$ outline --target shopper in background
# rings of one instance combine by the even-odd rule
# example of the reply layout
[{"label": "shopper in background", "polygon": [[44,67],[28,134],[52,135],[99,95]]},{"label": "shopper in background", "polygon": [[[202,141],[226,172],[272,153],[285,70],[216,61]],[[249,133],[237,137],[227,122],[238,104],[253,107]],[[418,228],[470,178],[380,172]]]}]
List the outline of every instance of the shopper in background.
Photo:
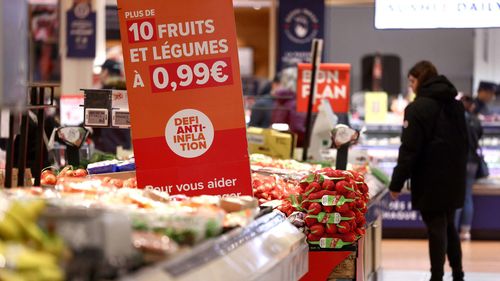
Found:
[{"label": "shopper in background", "polygon": [[100,82],[103,89],[117,89],[124,90],[126,87],[122,72],[122,68],[121,64],[117,61],[112,59],[107,59],[101,67],[101,71],[99,75]]},{"label": "shopper in background", "polygon": [[306,117],[305,114],[297,112],[296,105],[296,92],[297,70],[296,68],[287,68],[282,71],[280,81],[280,85],[274,94],[274,103],[271,121],[272,124],[277,123],[284,123],[289,125],[289,130],[293,133],[297,135],[297,146],[302,147],[305,134],[305,121]]},{"label": "shopper in background", "polygon": [[263,128],[269,128],[271,124],[272,111],[273,107],[273,95],[279,86],[280,82],[279,76],[275,76],[274,81],[267,81],[261,91],[260,91],[256,101],[252,107],[250,119],[249,126]]},{"label": "shopper in background", "polygon": [[473,216],[473,186],[476,179],[476,176],[480,159],[478,154],[479,144],[479,140],[481,137],[483,132],[481,124],[478,118],[473,114],[475,107],[474,100],[469,96],[463,96],[461,100],[465,108],[465,116],[468,132],[468,137],[469,149],[467,161],[466,184],[466,188],[464,205],[462,209],[457,210],[456,215],[456,226],[460,231],[460,239],[467,241],[471,239],[471,235],[470,233]]},{"label": "shopper in background", "polygon": [[494,101],[495,97],[495,93],[497,89],[497,85],[496,84],[491,82],[481,81],[478,88],[477,95],[474,101],[475,105],[475,108],[473,112],[475,114],[488,115],[492,114],[488,106],[488,104],[492,103]]},{"label": "shopper in background", "polygon": [[[116,154],[116,150],[118,146],[122,146],[125,149],[131,149],[131,136],[130,129],[108,128],[94,128],[92,136],[96,149],[102,152]],[[103,89],[126,90],[126,85],[121,70],[122,68],[120,63],[114,60],[108,59],[101,67],[100,79]]]},{"label": "shopper in background", "polygon": [[408,75],[410,85],[416,94],[416,99],[405,108],[404,122],[397,164],[394,170],[389,188],[393,199],[397,199],[407,178],[411,180],[412,207],[420,212],[427,227],[431,267],[431,281],[443,281],[445,259],[447,254],[453,273],[453,281],[461,281],[464,277],[462,266],[462,254],[459,236],[454,223],[455,211],[463,206],[465,193],[465,179],[468,143],[464,108],[461,102],[456,101],[457,91],[453,85],[445,76],[439,75],[434,65],[427,61],[421,61],[411,68]]}]

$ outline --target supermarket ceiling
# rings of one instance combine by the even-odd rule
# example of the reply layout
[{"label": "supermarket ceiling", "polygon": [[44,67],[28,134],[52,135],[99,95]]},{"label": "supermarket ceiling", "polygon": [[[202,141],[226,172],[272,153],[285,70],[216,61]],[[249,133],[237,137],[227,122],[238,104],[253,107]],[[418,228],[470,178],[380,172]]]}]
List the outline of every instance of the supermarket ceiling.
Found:
[{"label": "supermarket ceiling", "polygon": [[[274,0],[233,0],[235,6],[240,7],[266,7],[271,6],[272,1]],[[326,4],[331,6],[360,5],[372,5],[374,4],[374,0],[325,0]]]}]

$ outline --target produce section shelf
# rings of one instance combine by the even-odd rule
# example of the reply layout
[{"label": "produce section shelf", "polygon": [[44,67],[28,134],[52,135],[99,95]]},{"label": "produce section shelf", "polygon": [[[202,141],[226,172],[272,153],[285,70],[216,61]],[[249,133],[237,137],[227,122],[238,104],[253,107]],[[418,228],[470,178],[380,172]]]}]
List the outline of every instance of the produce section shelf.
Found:
[{"label": "produce section shelf", "polygon": [[246,227],[234,230],[216,239],[208,241],[196,247],[190,251],[173,259],[144,270],[122,280],[153,281],[226,280],[299,280],[308,270],[308,248],[304,240],[304,235],[286,220],[284,216],[274,211],[258,219]]}]

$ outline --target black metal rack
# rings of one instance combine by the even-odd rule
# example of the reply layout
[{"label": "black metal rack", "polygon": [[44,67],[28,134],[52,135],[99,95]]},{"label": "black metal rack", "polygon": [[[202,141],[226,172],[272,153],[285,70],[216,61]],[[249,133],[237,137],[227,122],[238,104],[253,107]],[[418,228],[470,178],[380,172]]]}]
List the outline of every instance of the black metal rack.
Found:
[{"label": "black metal rack", "polygon": [[[21,115],[19,151],[18,180],[17,186],[24,186],[25,173],[27,162],[27,150],[29,122],[29,112],[31,111],[36,114],[38,122],[36,130],[35,141],[36,146],[35,153],[35,164],[32,173],[35,179],[35,185],[40,185],[40,174],[43,167],[44,140],[45,114],[45,109],[55,107],[54,102],[54,94],[55,88],[59,87],[59,84],[47,83],[32,83],[27,86],[29,93],[25,110]],[[9,116],[9,133],[7,141],[6,158],[5,185],[6,189],[12,187],[12,173],[14,166],[14,159],[15,123],[16,113],[11,112]],[[46,97],[50,97],[47,103],[45,101]]]}]

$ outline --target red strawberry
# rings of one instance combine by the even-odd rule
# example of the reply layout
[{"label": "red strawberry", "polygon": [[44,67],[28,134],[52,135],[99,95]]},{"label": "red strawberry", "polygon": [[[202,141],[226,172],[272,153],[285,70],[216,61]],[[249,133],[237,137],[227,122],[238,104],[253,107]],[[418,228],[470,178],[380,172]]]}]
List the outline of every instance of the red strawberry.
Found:
[{"label": "red strawberry", "polygon": [[350,220],[348,221],[349,223],[352,231],[353,230],[355,229],[358,228],[358,226],[355,220]]},{"label": "red strawberry", "polygon": [[326,227],[326,233],[330,234],[334,234],[337,233],[337,226],[334,224],[327,224]]},{"label": "red strawberry", "polygon": [[339,223],[337,227],[337,231],[342,234],[350,232],[351,228],[350,224],[348,222],[344,221],[343,221]]},{"label": "red strawberry", "polygon": [[363,228],[357,228],[356,230],[355,228],[355,233],[358,235],[363,236],[365,233],[365,229]]},{"label": "red strawberry", "polygon": [[363,194],[367,194],[369,190],[368,185],[367,187],[366,183],[362,183],[364,184],[360,185],[360,190]]},{"label": "red strawberry", "polygon": [[323,189],[332,191],[335,190],[335,183],[332,181],[327,179],[323,182],[322,187]]},{"label": "red strawberry", "polygon": [[347,181],[342,180],[342,181],[337,182],[335,186],[335,190],[340,194],[344,194],[345,190],[344,186],[346,186],[348,184]]},{"label": "red strawberry", "polygon": [[334,170],[333,173],[333,177],[344,177],[344,173],[343,172],[345,171],[339,170]]},{"label": "red strawberry", "polygon": [[311,203],[308,209],[308,213],[312,215],[316,215],[320,213],[322,211],[322,207],[319,203],[313,202],[315,203]]},{"label": "red strawberry", "polygon": [[305,190],[307,188],[309,184],[307,181],[301,181],[303,182],[299,182],[301,183],[299,184],[301,188]]},{"label": "red strawberry", "polygon": [[346,193],[346,198],[351,199],[356,199],[357,196],[355,192],[350,191]]},{"label": "red strawberry", "polygon": [[341,212],[340,213],[342,217],[351,218],[355,218],[356,216],[354,212],[355,211],[349,210]]},{"label": "red strawberry", "polygon": [[347,203],[348,207],[348,209],[352,209],[356,208],[356,202],[354,201],[352,202]]},{"label": "red strawberry", "polygon": [[351,232],[343,234],[340,237],[341,240],[345,242],[351,242],[351,243],[356,241],[357,238],[355,233]]},{"label": "red strawberry", "polygon": [[337,206],[335,207],[336,211],[342,213],[340,212],[344,212],[350,209],[348,204],[344,204],[340,206]]},{"label": "red strawberry", "polygon": [[330,167],[326,167],[322,169],[319,171],[322,173],[334,172],[335,170],[332,168]]},{"label": "red strawberry", "polygon": [[357,200],[356,203],[356,208],[360,208],[361,209],[366,207],[366,203],[362,200]]},{"label": "red strawberry", "polygon": [[353,179],[355,178],[352,172],[350,171],[342,171],[342,175],[345,176],[349,177],[347,178]]},{"label": "red strawberry", "polygon": [[307,201],[303,201],[301,204],[302,208],[308,210],[310,205],[311,205],[311,202]]},{"label": "red strawberry", "polygon": [[313,218],[307,218],[306,216],[305,221],[305,223],[308,227],[313,226],[313,225],[318,223],[317,219]]},{"label": "red strawberry", "polygon": [[307,235],[307,240],[313,242],[319,241],[322,238],[320,237],[315,235],[311,233]]},{"label": "red strawberry", "polygon": [[309,184],[305,190],[306,195],[308,195],[312,193],[317,192],[321,190],[321,185],[317,182],[313,182]]},{"label": "red strawberry", "polygon": [[319,237],[323,236],[323,235],[325,231],[325,227],[321,224],[318,223],[310,227],[310,233],[316,236],[320,236]]},{"label": "red strawberry", "polygon": [[334,211],[334,206],[323,206],[323,211],[326,213],[333,213]]},{"label": "red strawberry", "polygon": [[359,229],[359,227],[363,227],[366,223],[366,218],[364,217],[360,217],[362,218],[356,219],[356,223],[358,227]]}]

